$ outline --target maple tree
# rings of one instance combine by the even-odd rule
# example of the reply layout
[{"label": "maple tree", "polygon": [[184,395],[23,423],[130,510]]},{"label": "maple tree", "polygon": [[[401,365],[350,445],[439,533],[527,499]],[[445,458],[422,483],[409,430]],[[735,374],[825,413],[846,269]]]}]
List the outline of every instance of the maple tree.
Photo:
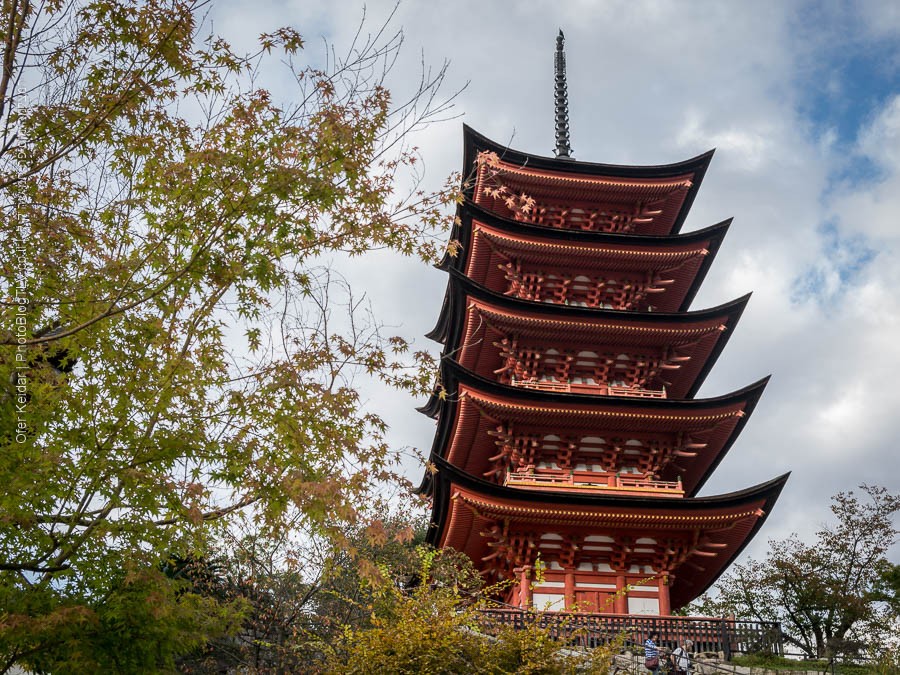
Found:
[{"label": "maple tree", "polygon": [[[230,522],[244,517],[263,538],[290,527],[322,536],[354,553],[344,530],[365,520],[364,505],[376,502],[378,482],[396,480],[397,457],[384,440],[385,421],[362,408],[353,375],[361,372],[388,385],[419,393],[432,385],[432,360],[399,337],[385,336],[351,287],[323,265],[323,256],[337,252],[353,256],[384,248],[432,262],[457,194],[458,176],[439,192],[395,193],[398,176],[415,167],[419,155],[407,140],[410,131],[444,116],[448,103],[437,95],[446,71],[425,75],[409,101],[393,101],[384,80],[400,46],[401,34],[358,35],[342,59],[329,52],[326,67],[307,66],[302,36],[288,27],[261,36],[257,52],[242,55],[204,27],[205,3],[188,0],[93,0],[82,2],[3,0],[4,55],[0,86],[0,170],[3,296],[0,308],[0,514],[0,673],[19,663],[61,673],[124,668],[152,657],[160,668],[208,638],[235,632],[248,607],[207,598],[159,570],[170,557],[197,558]],[[259,82],[283,67],[293,89],[282,103]],[[154,611],[131,611],[142,601]]]},{"label": "maple tree", "polygon": [[891,651],[891,639],[900,624],[895,596],[889,592],[895,568],[888,562],[887,554],[896,543],[900,532],[894,520],[900,509],[900,497],[878,486],[861,486],[866,496],[861,498],[851,491],[839,493],[832,498],[831,510],[835,520],[821,528],[812,544],[804,542],[796,535],[780,541],[771,541],[767,558],[735,565],[717,582],[715,595],[701,597],[691,608],[692,613],[712,615],[734,614],[742,618],[781,622],[785,643],[813,659],[868,651],[874,658],[882,658],[885,650]]},{"label": "maple tree", "polygon": [[384,536],[372,536],[371,525],[359,524],[348,528],[345,535],[357,552],[354,556],[324,537],[304,537],[302,542],[286,531],[281,538],[263,537],[249,530],[237,536],[225,535],[204,559],[171,561],[171,575],[189,581],[191,590],[201,596],[231,603],[246,603],[247,611],[238,634],[213,640],[176,660],[181,673],[199,673],[240,668],[253,672],[315,672],[321,668],[329,646],[346,631],[370,625],[373,600],[382,593],[381,584],[409,583],[419,568],[416,550],[423,540],[426,527],[424,519],[405,509],[380,515],[379,528]]}]

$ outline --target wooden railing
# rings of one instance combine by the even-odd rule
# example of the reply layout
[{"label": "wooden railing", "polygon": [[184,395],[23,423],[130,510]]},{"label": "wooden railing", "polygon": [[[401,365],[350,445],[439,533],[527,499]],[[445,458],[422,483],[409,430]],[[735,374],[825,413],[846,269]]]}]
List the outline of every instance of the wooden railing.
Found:
[{"label": "wooden railing", "polygon": [[564,639],[580,646],[593,647],[619,639],[639,645],[654,631],[660,635],[659,646],[670,651],[687,639],[692,640],[694,652],[721,652],[729,661],[733,654],[764,652],[783,657],[784,647],[780,624],[776,622],[745,621],[725,618],[571,613],[565,612],[540,612],[505,607],[482,610],[483,628],[487,633],[504,625],[520,629],[536,623],[550,630],[557,639]]},{"label": "wooden railing", "polygon": [[621,476],[616,476],[616,487],[623,488],[628,488],[651,489],[684,493],[680,479],[675,481],[666,481],[632,478],[628,478]]},{"label": "wooden railing", "polygon": [[585,384],[565,382],[553,380],[546,380],[528,379],[522,380],[512,379],[510,385],[518,387],[546,391],[568,393],[590,393],[604,395],[662,399],[668,398],[665,389],[655,390],[638,387],[604,384]]},{"label": "wooden railing", "polygon": [[665,389],[658,390],[654,390],[638,387],[634,387],[611,385],[607,385],[608,395],[637,397],[648,398],[658,398],[662,399],[666,398],[666,393]]},{"label": "wooden railing", "polygon": [[587,472],[563,472],[511,472],[507,473],[504,484],[510,486],[520,485],[545,486],[552,486],[576,489],[632,491],[651,491],[667,493],[666,496],[682,496],[684,493],[681,481],[663,481],[640,478],[631,478],[619,475],[614,476],[598,475],[592,476]]},{"label": "wooden railing", "polygon": [[575,484],[572,474],[523,473],[519,473],[509,472],[506,477],[505,484],[510,485],[518,483],[543,484],[550,484],[571,486]]},{"label": "wooden railing", "polygon": [[510,383],[514,386],[544,391],[562,392],[567,393],[571,392],[571,387],[570,383],[547,380],[527,379],[529,380],[517,380],[513,379]]}]

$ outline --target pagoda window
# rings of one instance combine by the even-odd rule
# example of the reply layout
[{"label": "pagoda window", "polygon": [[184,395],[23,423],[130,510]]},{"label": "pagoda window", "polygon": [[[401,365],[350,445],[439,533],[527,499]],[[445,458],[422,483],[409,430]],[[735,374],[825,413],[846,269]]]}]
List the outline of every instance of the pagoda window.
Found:
[{"label": "pagoda window", "polygon": [[534,608],[540,611],[565,611],[565,596],[562,594],[548,593],[544,593],[536,588],[534,592],[533,601]]},{"label": "pagoda window", "polygon": [[654,217],[660,213],[655,204],[642,205],[639,201],[631,205],[598,204],[573,206],[568,202],[562,203],[550,200],[536,200],[510,186],[500,185],[497,195],[504,195],[503,199],[491,199],[492,203],[489,208],[519,221],[562,229],[604,232],[632,232],[637,224],[644,224],[652,222]]},{"label": "pagoda window", "polygon": [[[665,398],[665,390],[659,382],[659,371],[666,361],[663,354],[625,352],[601,354],[587,350],[575,352],[541,347],[534,345],[520,345],[517,337],[507,337],[494,344],[500,349],[499,356],[503,365],[495,370],[501,382],[517,386],[564,391],[571,391],[571,386],[598,389],[595,393],[660,398]],[[603,392],[604,387],[611,388]]]},{"label": "pagoda window", "polygon": [[584,538],[584,542],[595,542],[614,543],[614,538],[608,536],[600,535],[589,535]]},{"label": "pagoda window", "polygon": [[624,310],[638,310],[647,308],[650,294],[664,293],[673,280],[654,270],[626,272],[617,277],[591,276],[583,273],[574,275],[562,270],[552,271],[523,267],[523,261],[515,260],[502,265],[508,283],[506,294],[528,300],[550,303]]},{"label": "pagoda window", "polygon": [[655,598],[633,597],[629,594],[627,601],[628,605],[628,614],[637,615],[659,615],[659,600]]},{"label": "pagoda window", "polygon": [[606,451],[606,443],[604,439],[595,437],[583,437],[579,445],[578,450],[581,453],[602,453]]},{"label": "pagoda window", "polygon": [[616,585],[611,583],[605,583],[594,581],[589,581],[577,580],[577,585],[583,588],[616,590]]},{"label": "pagoda window", "polygon": [[609,544],[594,544],[586,543],[582,546],[585,551],[603,552],[609,552],[613,551],[613,546]]},{"label": "pagoda window", "polygon": [[700,445],[691,434],[653,434],[646,437],[626,437],[572,436],[563,438],[556,434],[530,433],[525,430],[514,432],[502,425],[490,433],[499,451],[492,459],[491,469],[483,474],[507,485],[569,489],[600,490],[608,488],[620,490],[649,489],[664,491],[669,497],[684,494],[678,481],[661,481],[656,478],[683,448]]}]

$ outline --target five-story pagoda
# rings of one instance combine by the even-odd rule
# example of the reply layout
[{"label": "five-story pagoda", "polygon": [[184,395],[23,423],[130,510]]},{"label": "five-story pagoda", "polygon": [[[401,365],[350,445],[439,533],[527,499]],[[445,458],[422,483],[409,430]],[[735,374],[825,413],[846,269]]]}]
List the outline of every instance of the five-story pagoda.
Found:
[{"label": "five-story pagoda", "polygon": [[429,542],[465,552],[490,581],[511,580],[505,601],[516,606],[581,612],[668,615],[706,590],[754,536],[773,506],[788,476],[736,493],[712,497],[695,496],[740,433],[765,386],[765,380],[718,398],[695,399],[696,393],[733,331],[749,296],[707,310],[688,310],[731,221],[681,235],[680,231],[713,153],[665,166],[614,166],[570,160],[561,33],[556,56],[556,158],[546,158],[506,149],[465,127],[464,169],[470,175],[453,238],[459,248],[441,264],[450,277],[438,323],[429,336],[443,344],[439,387],[422,411],[438,419],[429,470],[420,489],[433,500]]}]

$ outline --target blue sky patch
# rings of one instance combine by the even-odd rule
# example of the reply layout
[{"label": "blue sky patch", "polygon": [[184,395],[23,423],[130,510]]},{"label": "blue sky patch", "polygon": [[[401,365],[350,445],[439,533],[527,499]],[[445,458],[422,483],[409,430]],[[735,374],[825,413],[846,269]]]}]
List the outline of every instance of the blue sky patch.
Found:
[{"label": "blue sky patch", "polygon": [[792,302],[799,303],[815,300],[824,306],[840,298],[850,286],[854,285],[865,268],[876,258],[877,250],[871,247],[866,237],[858,233],[844,235],[835,221],[827,221],[817,229],[822,246],[820,255],[816,263],[809,266],[792,284]]},{"label": "blue sky patch", "polygon": [[854,147],[861,129],[872,122],[874,116],[900,88],[900,36],[894,35],[875,38],[866,30],[853,3],[824,4],[816,2],[807,4],[796,13],[791,26],[797,58],[795,80],[798,114],[808,122],[812,136],[818,141],[833,133],[838,157],[843,153],[843,158],[830,178],[831,187],[837,183],[856,185],[878,181],[882,175],[878,167],[870,160],[855,153]]}]

